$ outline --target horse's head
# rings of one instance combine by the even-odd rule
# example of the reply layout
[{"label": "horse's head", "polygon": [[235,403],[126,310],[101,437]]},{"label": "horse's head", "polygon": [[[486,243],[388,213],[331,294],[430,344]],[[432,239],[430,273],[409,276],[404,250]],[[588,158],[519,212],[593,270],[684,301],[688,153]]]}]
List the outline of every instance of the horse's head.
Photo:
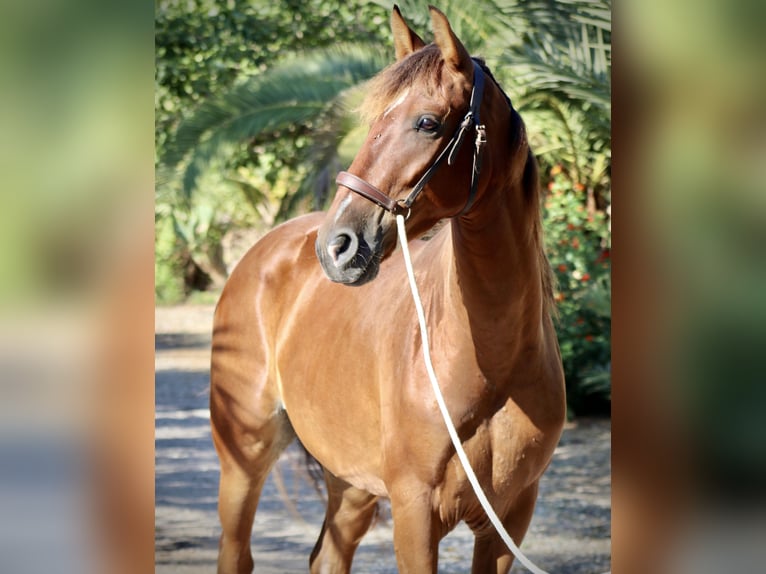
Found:
[{"label": "horse's head", "polygon": [[[446,17],[434,7],[430,8],[435,42],[427,46],[407,25],[395,6],[391,20],[397,61],[371,81],[367,98],[361,109],[371,125],[363,145],[347,172],[341,172],[338,179],[340,186],[324,222],[317,233],[316,250],[324,272],[332,281],[360,286],[376,277],[381,261],[392,252],[396,244],[395,213],[407,215],[407,233],[416,237],[430,229],[441,219],[458,215],[481,196],[491,166],[489,158],[483,161],[481,182],[471,178],[478,135],[476,116],[482,103],[484,76],[453,32]],[[482,122],[492,122],[493,107],[508,108],[499,89],[493,84],[481,109]],[[472,109],[476,112],[469,126],[466,121]]]}]

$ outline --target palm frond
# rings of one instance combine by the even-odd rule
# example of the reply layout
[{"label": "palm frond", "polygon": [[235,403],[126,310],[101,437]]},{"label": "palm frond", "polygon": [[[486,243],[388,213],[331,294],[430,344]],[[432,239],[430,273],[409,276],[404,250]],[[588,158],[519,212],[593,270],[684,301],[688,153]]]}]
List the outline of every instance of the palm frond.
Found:
[{"label": "palm frond", "polygon": [[572,22],[584,18],[593,19],[598,26],[606,30],[611,30],[611,0],[496,0],[492,3],[507,25],[511,24],[521,33],[530,33],[542,28],[552,31],[565,29]]},{"label": "palm frond", "polygon": [[293,56],[266,72],[246,79],[221,96],[205,102],[180,124],[161,161],[165,169],[173,170],[183,163],[182,186],[183,194],[188,197],[194,188],[199,174],[227,145],[238,144],[263,134],[294,126],[311,126],[312,121],[333,107],[337,97],[345,90],[370,78],[385,65],[387,59],[378,47],[358,45],[343,45]]},{"label": "palm frond", "polygon": [[597,25],[588,23],[591,19],[573,15],[549,26],[544,25],[525,33],[524,45],[505,53],[504,62],[514,70],[517,83],[521,85],[527,94],[537,92],[556,92],[567,99],[591,104],[602,109],[609,115],[611,111],[611,46],[606,27],[611,26],[609,21],[593,20]]}]

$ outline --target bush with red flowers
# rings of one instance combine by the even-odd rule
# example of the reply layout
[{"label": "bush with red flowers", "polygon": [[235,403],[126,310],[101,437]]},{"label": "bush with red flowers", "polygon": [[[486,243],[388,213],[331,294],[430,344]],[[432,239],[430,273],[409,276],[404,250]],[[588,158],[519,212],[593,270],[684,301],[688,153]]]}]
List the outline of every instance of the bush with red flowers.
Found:
[{"label": "bush with red flowers", "polygon": [[558,312],[556,324],[567,383],[568,404],[572,415],[609,413],[611,394],[611,261],[610,257],[611,239],[607,216],[604,212],[586,208],[586,191],[582,185],[574,184],[563,173],[552,171],[545,198],[544,213],[547,252],[557,280],[555,295]]}]

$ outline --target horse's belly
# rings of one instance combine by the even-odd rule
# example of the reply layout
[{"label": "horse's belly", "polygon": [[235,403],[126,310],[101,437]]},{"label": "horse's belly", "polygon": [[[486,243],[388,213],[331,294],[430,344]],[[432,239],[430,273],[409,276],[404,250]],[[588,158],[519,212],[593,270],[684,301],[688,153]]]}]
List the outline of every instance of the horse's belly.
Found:
[{"label": "horse's belly", "polygon": [[[331,392],[327,399],[308,401],[303,399],[311,394],[298,397],[301,385],[287,385],[284,392],[285,408],[295,431],[304,446],[326,469],[355,487],[379,496],[389,496],[381,476],[381,459],[380,442],[376,425],[377,416],[360,416],[359,412],[364,410],[348,401],[333,399]],[[346,411],[347,415],[338,411]]]},{"label": "horse's belly", "polygon": [[307,450],[329,471],[356,487],[384,497],[387,492],[381,477],[381,435],[379,390],[373,374],[374,359],[364,347],[363,342],[348,336],[349,327],[329,320],[296,320],[295,327],[280,342],[277,361],[282,400],[295,432]]},{"label": "horse's belly", "polygon": [[340,477],[341,478],[356,488],[366,491],[374,495],[388,498],[389,494],[383,481],[378,477],[368,474],[341,474]]}]

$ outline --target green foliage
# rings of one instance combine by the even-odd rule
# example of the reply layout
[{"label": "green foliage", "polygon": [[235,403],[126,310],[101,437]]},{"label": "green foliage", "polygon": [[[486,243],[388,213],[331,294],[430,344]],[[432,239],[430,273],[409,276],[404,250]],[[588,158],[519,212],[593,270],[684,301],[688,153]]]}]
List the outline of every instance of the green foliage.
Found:
[{"label": "green foliage", "polygon": [[169,218],[156,222],[155,227],[155,298],[157,303],[162,304],[176,303],[182,300],[186,294],[186,287],[184,281],[184,251],[174,232],[172,222]]},{"label": "green foliage", "polygon": [[607,0],[566,0],[555,2],[536,0],[505,2],[504,14],[510,24],[515,23],[521,41],[502,54],[501,63],[512,68],[518,85],[523,86],[527,94],[556,95],[562,99],[586,103],[610,114],[611,106],[610,72],[611,64],[611,2]]},{"label": "green foliage", "polygon": [[206,100],[193,114],[179,125],[163,159],[164,168],[172,170],[185,159],[186,163],[182,178],[182,191],[187,201],[197,186],[197,178],[209,165],[212,158],[219,157],[233,145],[253,139],[253,153],[266,153],[265,141],[287,136],[293,145],[283,150],[285,159],[281,166],[272,162],[272,167],[288,166],[295,170],[305,161],[306,135],[318,134],[320,126],[333,126],[330,146],[336,150],[340,140],[354,126],[348,119],[350,113],[343,101],[344,92],[370,78],[387,63],[381,50],[362,46],[340,45],[291,57],[263,73],[246,79],[222,95]]},{"label": "green foliage", "polygon": [[[442,0],[436,4],[431,0],[397,0],[397,4],[409,25],[427,42],[432,40],[431,24],[428,6],[433,4],[448,16],[452,29],[471,53],[493,60],[511,45],[517,44],[521,39],[516,32],[519,23],[512,26],[501,10],[501,2],[490,0],[475,1],[468,2],[464,0]],[[394,2],[385,0],[372,0],[389,13]]]},{"label": "green foliage", "polygon": [[165,0],[157,3],[155,22],[155,52],[156,58],[155,95],[157,155],[162,156],[168,138],[181,119],[188,116],[198,104],[210,97],[224,92],[242,77],[265,71],[286,52],[326,46],[351,38],[357,39],[387,36],[387,19],[384,10],[367,8],[361,0],[339,1],[317,0],[276,0],[271,2],[240,0]]},{"label": "green foliage", "polygon": [[557,329],[566,378],[569,406],[576,413],[591,410],[604,410],[611,396],[611,354],[610,349],[611,327],[611,284],[610,235],[606,215],[600,211],[589,211],[584,204],[585,187],[580,184],[573,185],[559,168],[553,168],[544,206],[547,252],[558,282],[556,297],[559,314]]}]

